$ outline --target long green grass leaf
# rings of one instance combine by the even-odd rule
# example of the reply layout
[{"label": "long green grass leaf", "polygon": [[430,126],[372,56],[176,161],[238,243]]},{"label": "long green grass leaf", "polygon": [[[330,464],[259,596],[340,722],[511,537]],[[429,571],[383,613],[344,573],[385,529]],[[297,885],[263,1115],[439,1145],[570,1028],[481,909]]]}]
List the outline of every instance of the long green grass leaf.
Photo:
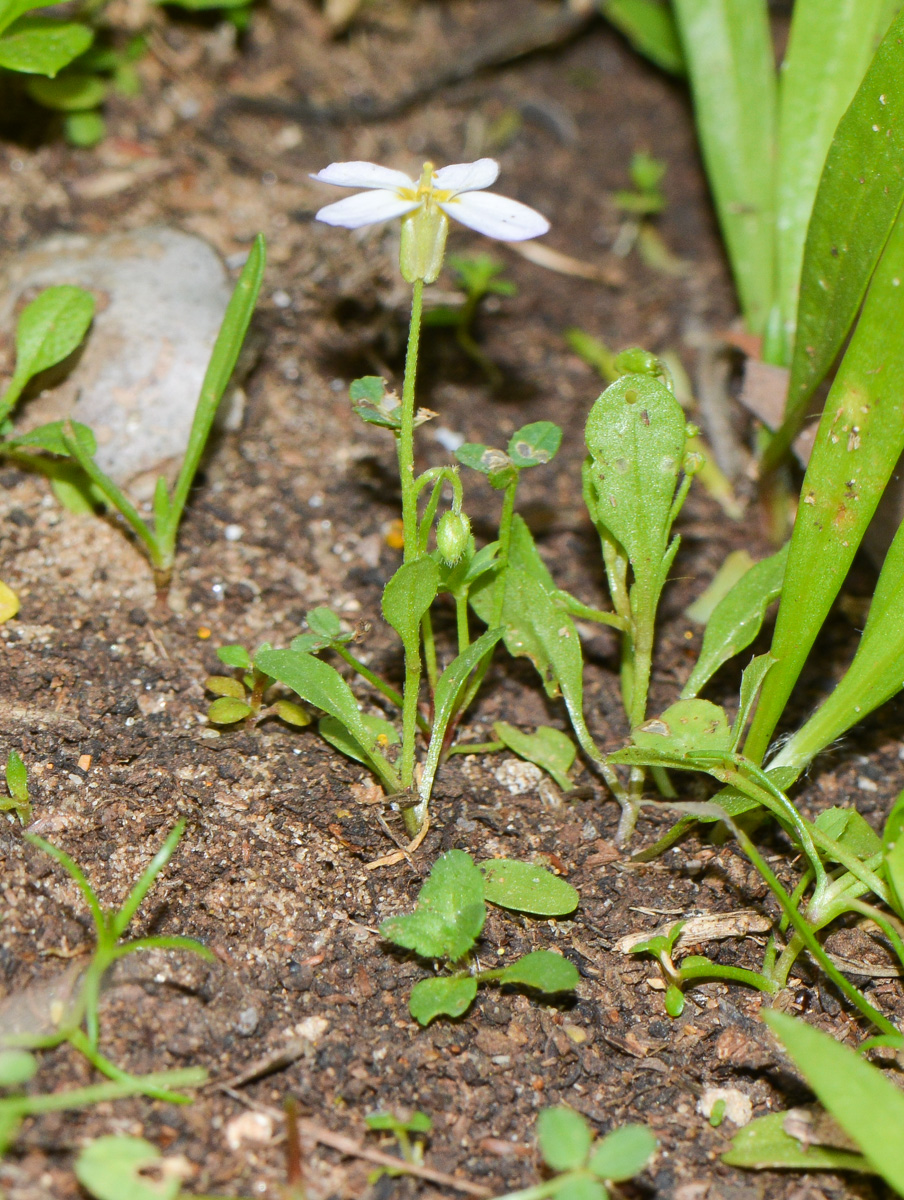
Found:
[{"label": "long green grass leaf", "polygon": [[900,86],[904,69],[904,14],[899,15],[886,34],[848,110],[841,119],[827,157],[814,204],[806,240],[801,278],[796,337],[785,418],[764,457],[767,466],[774,465],[787,451],[804,418],[809,398],[830,368],[851,327],[904,199],[904,87]]},{"label": "long green grass leaf", "polygon": [[768,674],[744,753],[759,763],[806,659],[838,591],[904,446],[904,340],[898,331],[904,328],[904,217],[898,218],[869,289],[862,314],[828,398],[805,479],[792,539],[771,652],[778,662]]},{"label": "long green grass leaf", "polygon": [[776,91],[774,56],[765,0],[674,0],[674,8],[690,78],[700,141],[745,320],[753,333],[764,333],[774,297],[773,248]]}]

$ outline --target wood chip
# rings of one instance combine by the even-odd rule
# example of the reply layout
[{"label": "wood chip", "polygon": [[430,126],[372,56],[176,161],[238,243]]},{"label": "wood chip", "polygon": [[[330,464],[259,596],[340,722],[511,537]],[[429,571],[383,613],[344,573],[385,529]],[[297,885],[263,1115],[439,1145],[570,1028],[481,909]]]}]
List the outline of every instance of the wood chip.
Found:
[{"label": "wood chip", "polygon": [[[689,945],[708,941],[747,936],[752,933],[766,933],[772,928],[771,920],[755,910],[740,910],[732,912],[699,915],[686,918],[675,948],[685,948]],[[656,936],[666,936],[677,922],[672,919],[651,931],[630,933],[619,939],[613,947],[618,953],[627,954],[638,944]]]}]

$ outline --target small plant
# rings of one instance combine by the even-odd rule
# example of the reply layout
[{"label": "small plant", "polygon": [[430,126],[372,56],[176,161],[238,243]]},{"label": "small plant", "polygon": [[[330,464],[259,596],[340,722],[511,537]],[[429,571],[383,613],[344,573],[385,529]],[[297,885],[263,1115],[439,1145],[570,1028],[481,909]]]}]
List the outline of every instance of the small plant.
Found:
[{"label": "small plant", "polygon": [[8,755],[5,772],[6,784],[9,795],[8,799],[0,796],[0,811],[14,811],[22,824],[27,825],[31,818],[31,806],[29,797],[27,768],[21,757],[15,750],[11,750]]},{"label": "small plant", "polygon": [[238,676],[209,675],[204,683],[205,689],[218,697],[208,708],[207,715],[208,721],[216,725],[231,725],[250,717],[257,721],[276,715],[292,727],[303,727],[311,723],[311,717],[303,707],[287,699],[278,699],[264,708],[264,696],[275,681],[254,667],[252,657],[242,645],[230,645],[217,649],[217,655],[222,663],[242,673]]},{"label": "small plant", "polygon": [[90,961],[84,972],[76,999],[59,1017],[57,1030],[52,1034],[35,1038],[0,1038],[0,1044],[36,1049],[50,1049],[67,1042],[88,1059],[92,1066],[113,1081],[130,1089],[126,1094],[139,1093],[176,1103],[187,1103],[189,1098],[166,1086],[171,1080],[174,1086],[190,1086],[207,1078],[204,1071],[166,1073],[145,1077],[136,1077],[122,1070],[103,1055],[99,1048],[99,1003],[102,980],[108,969],[119,959],[128,954],[147,949],[176,949],[192,951],[210,962],[214,959],[212,952],[196,940],[174,935],[145,937],[124,941],[124,936],[134,915],[173,853],[184,831],[185,821],[180,820],[133,887],[122,906],[116,910],[105,910],[84,873],[68,854],[36,835],[25,833],[26,840],[48,854],[64,868],[77,885],[87,903],[93,919],[97,941]]},{"label": "small plant", "polygon": [[[183,1165],[180,1161],[167,1160],[156,1147],[143,1138],[120,1134],[97,1138],[82,1147],[74,1164],[75,1175],[79,1183],[94,1200],[188,1200],[189,1193],[182,1190]],[[201,1196],[191,1193],[195,1200],[231,1200],[224,1196]],[[303,1193],[295,1192],[295,1196],[302,1200]]]},{"label": "small plant", "polygon": [[478,986],[490,983],[508,985],[549,995],[571,991],[579,982],[578,972],[570,961],[551,951],[534,951],[503,968],[482,969],[472,960],[486,917],[486,903],[545,917],[566,915],[576,908],[580,897],[571,885],[542,868],[512,860],[493,860],[478,867],[467,852],[452,850],[441,856],[435,863],[418,896],[417,908],[410,915],[391,918],[381,923],[380,932],[388,940],[424,958],[444,962],[452,973],[421,981],[414,986],[409,1003],[411,1015],[423,1026],[442,1015],[456,1018],[463,1015],[476,997]]},{"label": "small plant", "polygon": [[[418,1166],[423,1165],[425,1142],[432,1129],[432,1121],[426,1113],[415,1111],[408,1117],[398,1116],[392,1112],[379,1110],[365,1115],[365,1122],[371,1131],[388,1133],[396,1140],[400,1154],[405,1163]],[[371,1187],[384,1175],[394,1177],[404,1174],[404,1170],[385,1167],[372,1171],[367,1181]]]},{"label": "small plant", "polygon": [[458,306],[440,305],[426,309],[423,320],[426,326],[452,327],[460,349],[478,365],[491,385],[498,386],[502,380],[500,370],[481,348],[474,337],[473,325],[482,301],[489,295],[510,297],[516,294],[516,284],[499,277],[504,269],[502,264],[486,253],[471,256],[449,255],[448,262],[465,294],[464,301]]},{"label": "small plant", "polygon": [[596,1140],[586,1119],[568,1106],[544,1109],[539,1115],[537,1133],[540,1152],[547,1167],[556,1174],[547,1181],[505,1196],[500,1200],[546,1200],[555,1196],[560,1200],[607,1200],[611,1194],[620,1195],[619,1191],[606,1186],[629,1181],[647,1166],[659,1146],[657,1140],[647,1126],[635,1124],[620,1127]]},{"label": "small plant", "polygon": [[[736,1134],[730,1151],[722,1157],[724,1162],[736,1167],[805,1170],[861,1171],[880,1175],[896,1194],[904,1197],[904,1159],[899,1132],[904,1120],[904,1095],[878,1068],[867,1063],[859,1053],[796,1018],[770,1010],[762,1016],[832,1118],[835,1127],[829,1144],[823,1144],[816,1130],[809,1132],[804,1122],[791,1122],[789,1113],[774,1113],[756,1119]],[[845,1135],[860,1150],[859,1154],[838,1145]]]}]

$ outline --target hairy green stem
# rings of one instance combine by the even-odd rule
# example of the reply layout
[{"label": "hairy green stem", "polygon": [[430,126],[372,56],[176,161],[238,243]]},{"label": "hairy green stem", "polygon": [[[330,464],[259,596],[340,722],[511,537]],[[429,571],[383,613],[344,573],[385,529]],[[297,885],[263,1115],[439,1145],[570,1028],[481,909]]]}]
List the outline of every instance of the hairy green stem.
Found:
[{"label": "hairy green stem", "polygon": [[418,554],[417,488],[414,477],[414,442],[415,388],[421,323],[424,281],[417,278],[413,284],[411,315],[407,347],[397,448],[403,511],[404,562],[408,562]]}]

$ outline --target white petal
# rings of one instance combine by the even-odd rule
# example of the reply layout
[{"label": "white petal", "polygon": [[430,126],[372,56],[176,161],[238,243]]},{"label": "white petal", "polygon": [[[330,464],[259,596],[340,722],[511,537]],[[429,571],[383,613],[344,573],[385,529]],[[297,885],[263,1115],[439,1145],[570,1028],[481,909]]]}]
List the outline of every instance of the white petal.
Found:
[{"label": "white petal", "polygon": [[361,188],[395,189],[405,187],[416,187],[416,183],[404,173],[372,163],[360,161],[334,163],[310,177],[320,182],[339,186]]},{"label": "white petal", "polygon": [[468,192],[438,205],[441,209],[454,219],[484,235],[502,241],[519,241],[539,236],[546,233],[550,227],[549,223],[541,214],[521,203],[493,193],[479,192]]},{"label": "white petal", "polygon": [[376,190],[359,193],[348,197],[322,208],[316,213],[315,218],[330,225],[353,229],[401,216],[419,207],[423,201],[402,199],[395,191]]},{"label": "white petal", "polygon": [[498,163],[490,158],[483,158],[473,163],[456,164],[447,166],[435,173],[435,186],[442,190],[447,190],[455,193],[483,189],[492,185],[500,173]]}]

